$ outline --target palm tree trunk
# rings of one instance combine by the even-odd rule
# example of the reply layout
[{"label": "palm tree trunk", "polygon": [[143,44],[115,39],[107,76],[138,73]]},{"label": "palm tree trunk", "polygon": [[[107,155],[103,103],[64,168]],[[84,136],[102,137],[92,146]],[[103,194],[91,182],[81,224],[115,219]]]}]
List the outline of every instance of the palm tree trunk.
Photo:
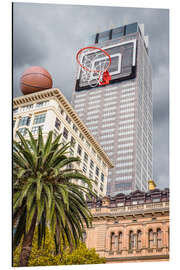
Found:
[{"label": "palm tree trunk", "polygon": [[32,243],[35,229],[37,215],[36,212],[32,220],[31,226],[28,232],[24,234],[24,236],[22,246],[20,257],[19,264],[19,266],[27,266],[28,264],[29,259],[32,247]]},{"label": "palm tree trunk", "polygon": [[60,235],[59,222],[57,221],[55,234],[56,242],[56,254],[61,254],[61,248]]}]

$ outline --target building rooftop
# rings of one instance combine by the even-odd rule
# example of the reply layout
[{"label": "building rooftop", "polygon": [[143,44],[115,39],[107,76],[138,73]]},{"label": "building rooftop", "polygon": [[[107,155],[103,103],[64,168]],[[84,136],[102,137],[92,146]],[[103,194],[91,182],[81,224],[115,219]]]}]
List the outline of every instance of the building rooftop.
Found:
[{"label": "building rooftop", "polygon": [[153,203],[169,202],[169,188],[164,188],[166,189],[162,190],[156,188],[156,189],[145,192],[138,190],[134,191],[127,195],[120,193],[113,197],[108,196],[103,198],[98,198],[93,201],[89,202],[88,203],[89,208],[107,207],[109,208],[123,206],[128,206],[140,204]]}]

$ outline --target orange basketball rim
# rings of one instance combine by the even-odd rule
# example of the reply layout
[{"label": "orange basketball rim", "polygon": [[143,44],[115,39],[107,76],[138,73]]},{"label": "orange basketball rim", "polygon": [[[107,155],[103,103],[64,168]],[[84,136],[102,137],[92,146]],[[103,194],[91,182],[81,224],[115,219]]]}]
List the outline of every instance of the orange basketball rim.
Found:
[{"label": "orange basketball rim", "polygon": [[[104,49],[92,46],[87,46],[89,47],[85,47],[79,50],[76,56],[77,63],[79,64],[82,69],[83,72],[87,75],[86,78],[89,76],[87,74],[99,73],[97,81],[99,85],[104,85],[109,84],[109,83],[111,79],[111,75],[110,75],[108,70],[111,64],[111,58],[108,52],[105,50]],[[95,60],[99,53],[100,53],[102,59],[102,55],[106,60],[103,62],[105,62],[104,66],[99,66],[101,67],[100,69],[96,68],[95,69],[93,65]],[[88,58],[88,66],[85,61],[83,63],[83,57],[89,55],[94,55],[94,57],[90,58]]]}]

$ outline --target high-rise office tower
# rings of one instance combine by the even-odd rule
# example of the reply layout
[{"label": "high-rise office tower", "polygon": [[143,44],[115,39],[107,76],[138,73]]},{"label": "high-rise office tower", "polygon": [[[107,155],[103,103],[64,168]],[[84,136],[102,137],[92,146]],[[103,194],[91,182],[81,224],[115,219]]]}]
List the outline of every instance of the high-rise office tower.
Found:
[{"label": "high-rise office tower", "polygon": [[152,91],[151,69],[148,45],[148,37],[144,35],[144,26],[137,23],[132,23],[94,35],[89,46],[94,46],[105,50],[111,57],[111,64],[109,70],[111,77],[110,83],[107,85],[93,87],[87,82],[82,79],[83,74],[81,67],[79,67],[75,89],[73,93],[72,102],[75,109],[79,116],[102,146],[112,160],[115,167],[110,170],[108,178],[108,186],[107,193],[113,196],[122,192],[126,194],[137,189],[144,191],[148,190],[147,183],[152,177]]}]

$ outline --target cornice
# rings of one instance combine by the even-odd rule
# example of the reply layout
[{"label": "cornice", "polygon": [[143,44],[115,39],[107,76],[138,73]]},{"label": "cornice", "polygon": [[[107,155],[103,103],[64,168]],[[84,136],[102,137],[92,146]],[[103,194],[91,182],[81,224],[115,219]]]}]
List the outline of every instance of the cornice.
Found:
[{"label": "cornice", "polygon": [[40,92],[27,95],[15,98],[14,98],[13,102],[13,106],[16,107],[20,105],[23,105],[27,103],[38,101],[49,98],[50,97],[56,97],[57,99],[60,103],[60,105],[64,105],[63,106],[72,118],[75,123],[81,130],[91,143],[100,155],[105,161],[108,164],[109,168],[113,168],[113,164],[108,156],[103,149],[95,139],[92,135],[88,129],[79,117],[70,104],[63,94],[62,94],[60,90],[56,88],[52,88],[52,89],[45,90]]}]

